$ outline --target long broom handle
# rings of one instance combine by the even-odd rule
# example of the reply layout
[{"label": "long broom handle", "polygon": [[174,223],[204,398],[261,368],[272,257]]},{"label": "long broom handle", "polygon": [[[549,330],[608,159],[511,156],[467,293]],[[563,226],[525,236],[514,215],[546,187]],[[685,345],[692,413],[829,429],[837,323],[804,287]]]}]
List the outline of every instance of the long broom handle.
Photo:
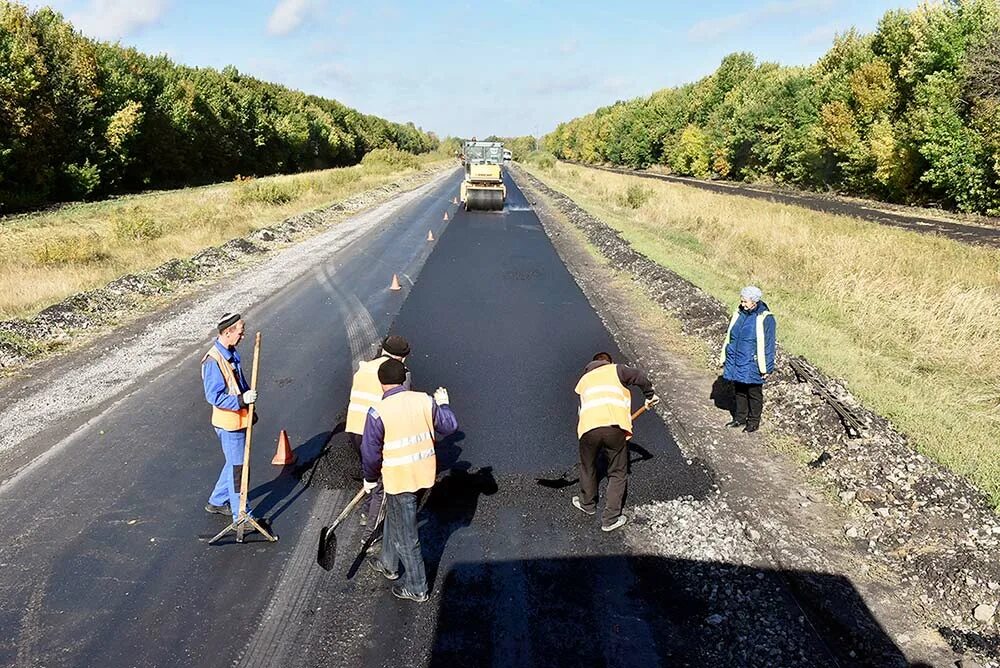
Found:
[{"label": "long broom handle", "polygon": [[[241,479],[240,506],[237,518],[243,517],[246,511],[249,479],[249,469],[252,433],[255,403],[250,403],[248,410],[248,419]],[[255,391],[257,384],[259,363],[260,357],[261,334],[258,330],[255,337],[254,358],[252,369],[252,375],[250,389]]]}]

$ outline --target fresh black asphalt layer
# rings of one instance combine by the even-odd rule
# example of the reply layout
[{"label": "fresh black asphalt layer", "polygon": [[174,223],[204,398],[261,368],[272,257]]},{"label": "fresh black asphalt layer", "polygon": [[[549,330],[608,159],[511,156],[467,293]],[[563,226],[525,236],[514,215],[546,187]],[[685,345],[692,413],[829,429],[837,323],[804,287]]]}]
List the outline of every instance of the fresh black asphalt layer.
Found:
[{"label": "fresh black asphalt layer", "polygon": [[[417,390],[447,386],[461,430],[438,445],[440,478],[418,516],[422,548],[432,591],[431,602],[421,605],[391,597],[389,583],[358,564],[358,531],[343,529],[341,561],[317,593],[312,632],[300,660],[306,666],[704,666],[728,655],[727,665],[756,665],[746,657],[782,656],[781,640],[761,632],[758,643],[705,623],[716,610],[698,591],[708,587],[768,589],[767,604],[736,613],[758,617],[761,628],[787,630],[797,657],[788,665],[833,666],[826,643],[844,636],[837,627],[802,633],[803,612],[783,574],[746,567],[643,555],[626,546],[624,532],[602,533],[599,520],[573,508],[569,499],[578,492],[575,382],[594,353],[605,350],[626,363],[604,326],[560,260],[535,215],[514,182],[507,180],[509,197],[504,213],[459,212],[441,238],[391,328],[409,339],[413,351],[407,361]],[[685,459],[660,417],[648,413],[636,420],[627,506],[688,496],[699,500],[716,493],[711,471],[701,461]],[[349,470],[358,463],[338,438],[317,470],[319,478],[334,486],[350,484]],[[832,587],[854,591],[838,577],[816,575]],[[641,395],[634,391],[634,406],[641,406]]]}]

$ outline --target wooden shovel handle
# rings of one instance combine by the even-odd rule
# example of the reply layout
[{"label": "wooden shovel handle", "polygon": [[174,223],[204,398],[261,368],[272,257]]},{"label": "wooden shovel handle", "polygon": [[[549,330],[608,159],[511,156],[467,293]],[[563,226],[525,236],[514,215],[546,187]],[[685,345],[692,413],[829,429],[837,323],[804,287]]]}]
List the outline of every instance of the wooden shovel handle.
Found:
[{"label": "wooden shovel handle", "polygon": [[[252,433],[255,403],[251,403],[248,409],[248,423],[247,427],[241,480],[240,505],[238,517],[242,517],[246,511],[249,480],[249,468]],[[257,385],[261,340],[261,334],[258,330],[255,337],[254,356],[250,389],[255,390]]]}]

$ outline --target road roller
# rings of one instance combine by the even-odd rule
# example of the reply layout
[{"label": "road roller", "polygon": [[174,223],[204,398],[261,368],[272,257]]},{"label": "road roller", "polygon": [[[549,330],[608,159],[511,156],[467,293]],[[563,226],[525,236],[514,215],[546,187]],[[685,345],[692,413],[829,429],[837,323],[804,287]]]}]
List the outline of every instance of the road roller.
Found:
[{"label": "road roller", "polygon": [[467,141],[463,146],[465,177],[460,188],[460,198],[467,211],[499,211],[503,209],[506,193],[506,189],[502,178],[503,144],[499,142]]}]

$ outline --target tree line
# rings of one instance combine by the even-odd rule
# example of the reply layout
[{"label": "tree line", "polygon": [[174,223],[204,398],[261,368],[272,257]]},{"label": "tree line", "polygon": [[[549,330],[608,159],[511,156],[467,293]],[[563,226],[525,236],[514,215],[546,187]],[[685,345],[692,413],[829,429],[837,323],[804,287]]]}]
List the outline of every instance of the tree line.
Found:
[{"label": "tree line", "polygon": [[1000,215],[1000,2],[996,0],[950,0],[909,10],[885,12],[873,34],[861,34],[853,30],[836,38],[831,49],[810,67],[788,67],[757,61],[751,53],[729,54],[714,73],[695,83],[654,92],[651,96],[617,103],[562,124],[544,138],[545,147],[558,157],[588,163],[607,163],[637,168],[661,164],[677,174],[751,181],[765,179],[813,189],[831,190],[914,204],[935,204],[968,212]]},{"label": "tree line", "polygon": [[99,197],[153,188],[168,188],[226,180],[238,175],[285,173],[355,164],[371,149],[393,147],[413,153],[430,151],[437,146],[437,137],[410,124],[399,124],[359,112],[339,103],[243,75],[232,65],[220,70],[180,66],[164,56],[149,56],[133,49],[93,40],[78,33],[61,15],[47,8],[32,12],[20,4],[0,0],[0,213],[36,207],[50,202]]}]

